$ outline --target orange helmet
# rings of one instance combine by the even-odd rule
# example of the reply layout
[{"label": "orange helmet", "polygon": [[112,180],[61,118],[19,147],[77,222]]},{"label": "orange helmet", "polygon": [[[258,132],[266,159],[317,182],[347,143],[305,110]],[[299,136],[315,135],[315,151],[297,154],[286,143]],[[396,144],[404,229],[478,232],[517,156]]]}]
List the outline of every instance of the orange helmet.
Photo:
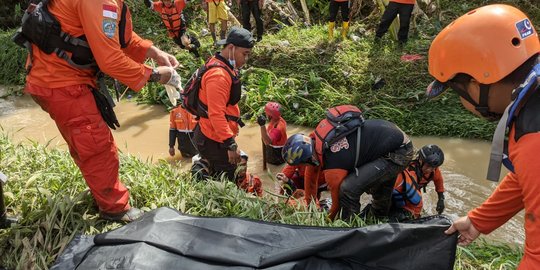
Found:
[{"label": "orange helmet", "polygon": [[446,82],[459,73],[468,74],[481,84],[491,84],[501,80],[516,69],[532,56],[540,51],[540,44],[537,33],[526,15],[518,9],[508,5],[496,4],[481,7],[471,11],[455,20],[438,34],[432,43],[429,52],[429,73],[440,82]]}]

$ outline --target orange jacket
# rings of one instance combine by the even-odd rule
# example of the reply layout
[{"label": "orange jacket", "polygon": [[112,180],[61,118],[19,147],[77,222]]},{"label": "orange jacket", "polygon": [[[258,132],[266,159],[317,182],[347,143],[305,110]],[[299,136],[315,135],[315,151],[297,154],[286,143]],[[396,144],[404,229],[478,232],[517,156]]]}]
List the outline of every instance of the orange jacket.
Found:
[{"label": "orange jacket", "polygon": [[181,14],[186,5],[185,0],[174,0],[174,4],[169,7],[165,5],[162,1],[157,1],[153,2],[153,8],[155,11],[160,13],[162,20],[166,27],[168,31],[168,37],[178,37],[179,31],[181,27]]},{"label": "orange jacket", "polygon": [[[403,184],[404,180],[409,186],[414,187],[416,183],[413,183],[414,179],[412,177],[416,178],[417,176],[415,170],[409,167],[404,173],[399,173],[394,186],[394,190],[399,191],[397,192],[404,193]],[[405,204],[403,208],[410,212],[415,218],[419,218],[423,207],[423,199],[416,205],[410,202],[409,200],[405,200]],[[419,187],[416,191],[420,196],[423,196]]]},{"label": "orange jacket", "polygon": [[[433,178],[431,179],[433,182],[434,183],[436,192],[444,192],[445,190],[444,185],[444,181],[442,175],[442,174],[439,168],[436,168],[433,172]],[[420,185],[424,185],[428,184],[430,174],[424,174],[422,178],[419,183]]]},{"label": "orange jacket", "polygon": [[390,2],[392,2],[404,4],[415,4],[416,0],[390,0]]},{"label": "orange jacket", "polygon": [[539,180],[540,176],[540,155],[537,154],[540,149],[540,133],[536,132],[523,135],[517,143],[514,139],[515,130],[513,125],[509,135],[509,156],[514,166],[514,173],[508,173],[490,196],[483,204],[469,212],[468,216],[473,224],[481,233],[485,234],[489,233],[502,225],[524,208],[525,210],[525,230],[526,238],[524,255],[518,269],[522,270],[527,269],[539,269],[540,265],[540,195],[540,184]]},{"label": "orange jacket", "polygon": [[276,125],[271,124],[271,123],[267,125],[266,129],[269,136],[272,141],[270,146],[283,146],[287,140],[287,132],[286,134],[287,125],[286,121],[281,117]]},{"label": "orange jacket", "polygon": [[[81,0],[57,0],[49,2],[49,10],[60,22],[62,30],[73,36],[77,37],[85,35],[97,63],[102,71],[135,90],[140,90],[145,84],[150,76],[152,69],[141,63],[145,60],[146,52],[153,45],[150,41],[141,39],[132,29],[131,16],[128,10],[125,32],[126,41],[130,40],[126,48],[121,49],[119,42],[119,24],[123,2],[119,0],[95,0],[91,1]],[[39,50],[37,46],[32,45],[33,53],[33,66],[26,79],[31,84],[47,88],[59,88],[74,85],[86,84],[96,87],[94,71],[78,69],[71,66],[64,60],[53,54],[48,55]],[[106,26],[113,30],[112,37],[108,37],[104,30]],[[28,89],[31,94],[32,89]]]},{"label": "orange jacket", "polygon": [[193,131],[194,128],[197,123],[194,116],[181,107],[179,106],[178,106],[171,111],[170,116],[170,129],[179,130],[177,131],[184,132],[189,132]]},{"label": "orange jacket", "polygon": [[[210,69],[202,76],[201,87],[199,94],[200,101],[204,104],[208,106],[208,118],[200,118],[199,123],[202,133],[207,137],[217,142],[222,143],[226,140],[237,135],[239,131],[239,127],[237,122],[227,120],[225,115],[240,117],[240,110],[238,104],[234,105],[228,104],[231,92],[232,80],[228,72],[222,68],[218,67]],[[220,61],[214,56],[209,60],[208,65],[212,65],[216,61]],[[236,72],[231,70],[232,74],[237,74]]]},{"label": "orange jacket", "polygon": [[262,182],[258,176],[251,174],[248,172],[246,172],[246,175],[241,183],[238,183],[238,187],[246,192],[251,194],[255,194],[260,197],[262,197],[263,193]]}]

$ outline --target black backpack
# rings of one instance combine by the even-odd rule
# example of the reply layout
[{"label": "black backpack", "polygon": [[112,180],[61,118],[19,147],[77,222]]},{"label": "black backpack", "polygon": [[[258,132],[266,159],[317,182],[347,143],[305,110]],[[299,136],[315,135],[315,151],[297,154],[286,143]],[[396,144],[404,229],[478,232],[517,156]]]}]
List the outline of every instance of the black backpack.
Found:
[{"label": "black backpack", "polygon": [[[40,1],[32,1],[22,18],[22,25],[11,38],[15,43],[24,48],[27,48],[32,58],[31,43],[35,44],[40,50],[47,54],[55,53],[59,57],[65,60],[71,65],[77,68],[85,69],[98,68],[87,42],[84,37],[74,37],[62,31],[60,24],[56,18],[49,12],[48,7],[49,0],[42,0]],[[65,52],[72,52],[71,57]],[[29,67],[31,69],[31,62]]]}]

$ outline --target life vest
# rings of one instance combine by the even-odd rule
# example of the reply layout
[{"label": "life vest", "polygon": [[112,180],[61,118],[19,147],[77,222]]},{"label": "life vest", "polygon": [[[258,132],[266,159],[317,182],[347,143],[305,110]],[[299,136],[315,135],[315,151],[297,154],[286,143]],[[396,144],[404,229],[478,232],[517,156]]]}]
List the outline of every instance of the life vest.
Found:
[{"label": "life vest", "polygon": [[[523,107],[527,102],[532,94],[539,94],[533,92],[537,91],[540,86],[540,64],[536,64],[528,75],[525,81],[517,88],[513,90],[512,94],[513,100],[507,107],[498,124],[492,140],[491,156],[488,168],[487,179],[493,181],[498,181],[502,164],[509,170],[514,172],[514,166],[508,155],[508,140],[505,133],[510,130],[517,115],[519,115]],[[540,131],[540,123],[537,121],[530,121],[518,132],[516,132],[516,141],[522,136],[528,133]]]},{"label": "life vest", "polygon": [[325,150],[329,149],[331,145],[350,134],[353,132],[358,132],[357,139],[355,167],[356,168],[358,161],[358,154],[360,151],[361,126],[362,128],[364,121],[361,110],[355,106],[351,105],[341,105],[335,107],[329,108],[326,113],[326,118],[319,122],[312,135],[315,140],[315,151],[318,157],[318,161],[322,166],[323,160],[323,154]]},{"label": "life vest", "polygon": [[420,190],[420,186],[418,184],[416,179],[412,176],[408,170],[404,170],[401,174],[402,176],[401,189],[399,190],[395,188],[392,192],[392,200],[395,206],[401,208],[405,206],[407,202],[411,203],[413,205],[418,205],[422,200],[422,195]]},{"label": "life vest", "polygon": [[[190,113],[198,117],[208,118],[208,106],[200,101],[199,94],[202,83],[202,78],[207,71],[213,68],[222,68],[231,76],[232,80],[231,90],[228,102],[229,105],[235,105],[240,101],[241,95],[241,82],[239,76],[237,75],[219,59],[216,61],[208,61],[194,72],[183,88],[182,92],[180,94],[182,107],[186,109]],[[245,125],[239,116],[225,115],[227,120],[237,122],[241,128]]]},{"label": "life vest", "polygon": [[[168,31],[170,36],[178,37],[178,33],[182,26],[182,8],[179,1],[175,1],[173,6],[168,7],[163,4],[160,14],[163,22]],[[180,1],[185,1],[181,0]]]}]

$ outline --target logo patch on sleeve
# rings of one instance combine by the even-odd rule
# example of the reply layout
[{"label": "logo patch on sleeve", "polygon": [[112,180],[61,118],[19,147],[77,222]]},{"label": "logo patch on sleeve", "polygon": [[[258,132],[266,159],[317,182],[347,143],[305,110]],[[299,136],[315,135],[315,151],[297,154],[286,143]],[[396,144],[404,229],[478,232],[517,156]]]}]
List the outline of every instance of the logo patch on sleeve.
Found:
[{"label": "logo patch on sleeve", "polygon": [[521,39],[524,39],[532,35],[533,35],[534,31],[533,27],[529,19],[525,19],[516,23],[516,28],[518,32],[520,35]]},{"label": "logo patch on sleeve", "polygon": [[105,19],[104,17],[102,24],[103,31],[105,35],[109,38],[113,38],[115,36],[116,30],[116,20],[109,19]]},{"label": "logo patch on sleeve", "polygon": [[103,7],[103,17],[107,18],[116,19],[117,19],[118,15],[117,14],[117,7],[112,5],[108,5],[104,4]]}]

